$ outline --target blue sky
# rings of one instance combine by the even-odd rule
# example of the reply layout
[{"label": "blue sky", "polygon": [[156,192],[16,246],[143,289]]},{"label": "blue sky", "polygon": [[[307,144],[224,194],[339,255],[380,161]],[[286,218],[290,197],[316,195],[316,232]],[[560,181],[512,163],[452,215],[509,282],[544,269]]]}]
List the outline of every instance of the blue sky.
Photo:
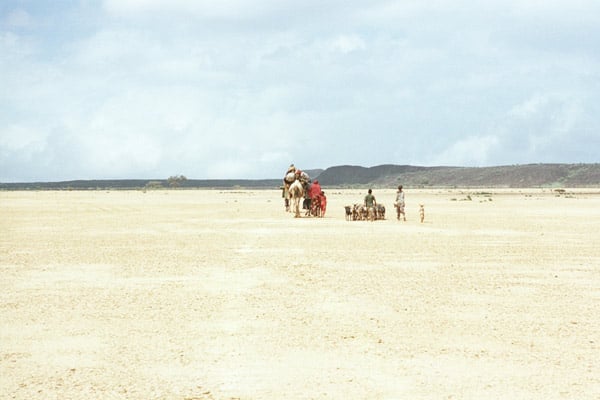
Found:
[{"label": "blue sky", "polygon": [[163,178],[181,173],[189,178],[279,178],[291,162],[306,170],[347,164],[369,166],[384,164],[483,166],[535,163],[600,163],[600,2],[594,0],[386,1],[291,1],[83,0],[79,1],[5,0],[0,4],[0,182],[80,179]]}]

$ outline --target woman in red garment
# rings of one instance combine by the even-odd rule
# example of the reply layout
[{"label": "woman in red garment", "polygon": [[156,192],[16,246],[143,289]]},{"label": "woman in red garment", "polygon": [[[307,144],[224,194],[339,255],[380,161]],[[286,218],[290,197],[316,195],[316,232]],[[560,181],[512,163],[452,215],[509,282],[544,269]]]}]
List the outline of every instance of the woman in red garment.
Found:
[{"label": "woman in red garment", "polygon": [[320,210],[320,205],[321,187],[317,179],[310,186],[308,190],[308,197],[311,199],[310,202],[311,205],[310,212],[313,216],[319,216]]},{"label": "woman in red garment", "polygon": [[313,200],[321,195],[322,190],[318,180],[314,180],[314,182],[310,185],[309,192],[309,197]]}]

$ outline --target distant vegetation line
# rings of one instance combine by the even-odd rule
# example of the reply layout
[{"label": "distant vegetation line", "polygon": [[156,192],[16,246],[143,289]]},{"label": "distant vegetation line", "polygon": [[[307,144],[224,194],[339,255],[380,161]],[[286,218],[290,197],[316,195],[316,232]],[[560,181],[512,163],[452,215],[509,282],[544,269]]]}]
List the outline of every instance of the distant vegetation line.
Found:
[{"label": "distant vegetation line", "polygon": [[281,179],[247,180],[226,179],[204,180],[187,179],[174,185],[170,183],[168,179],[152,179],[148,180],[138,179],[122,179],[120,180],[77,180],[57,182],[8,183],[0,183],[0,189],[9,190],[105,190],[109,189],[122,190],[139,190],[166,189],[173,188],[182,189],[205,188],[221,188],[225,189],[244,188],[258,188],[271,189],[277,186],[281,183]]},{"label": "distant vegetation line", "polygon": [[[427,167],[389,164],[370,167],[352,166],[348,165],[330,167],[324,170],[320,169],[307,170],[313,179],[318,178],[322,185],[337,187],[395,187],[401,184],[408,188],[467,187],[511,188],[540,187],[600,187],[600,163],[592,164],[534,164],[490,167]],[[206,180],[188,179],[181,175],[162,179],[82,180],[55,182],[9,183],[0,183],[0,190],[105,190],[109,189],[132,190],[147,190],[169,188],[191,189],[200,188],[234,189],[238,188],[261,189],[270,189],[279,188],[282,183],[282,178],[268,179],[210,179]]]}]

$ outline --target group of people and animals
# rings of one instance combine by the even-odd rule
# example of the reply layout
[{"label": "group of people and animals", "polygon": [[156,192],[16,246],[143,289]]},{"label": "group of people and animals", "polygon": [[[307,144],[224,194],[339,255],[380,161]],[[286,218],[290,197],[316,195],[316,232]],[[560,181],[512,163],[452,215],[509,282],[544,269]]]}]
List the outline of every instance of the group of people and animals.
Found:
[{"label": "group of people and animals", "polygon": [[327,199],[324,192],[319,184],[318,180],[311,181],[307,173],[297,168],[292,163],[287,171],[283,180],[283,195],[285,203],[286,211],[292,211],[297,219],[300,215],[300,203],[302,200],[303,209],[307,210],[305,214],[307,216],[323,217],[326,211]]},{"label": "group of people and animals", "polygon": [[[300,206],[300,202],[304,203],[302,209],[307,210],[305,214],[307,216],[323,217],[326,211],[327,199],[324,192],[319,184],[318,180],[311,181],[307,173],[297,168],[292,163],[287,171],[283,180],[283,194],[286,211],[293,212],[296,218],[301,217]],[[351,206],[345,206],[346,220],[365,220],[372,221],[385,219],[385,214],[386,210],[384,205],[378,203],[372,192],[369,188],[362,204],[355,204]],[[394,204],[398,220],[406,221],[405,208],[405,196],[402,185],[399,185],[396,194],[396,198]],[[419,209],[420,223],[424,222],[425,214],[423,204],[419,204]]]},{"label": "group of people and animals", "polygon": [[[365,220],[372,221],[380,219],[385,219],[385,207],[381,204],[377,203],[376,199],[370,188],[362,204],[355,204],[351,206],[345,206],[346,220]],[[402,185],[399,185],[396,194],[396,198],[394,204],[398,220],[406,221],[405,208],[405,196]],[[424,222],[425,215],[424,210],[424,205],[420,203],[419,207],[420,223]]]},{"label": "group of people and animals", "polygon": [[369,220],[367,221],[381,220],[385,219],[385,205],[377,203],[376,199],[370,188],[367,195],[366,195],[362,204],[355,204],[351,206],[345,206],[346,218],[348,220]]}]

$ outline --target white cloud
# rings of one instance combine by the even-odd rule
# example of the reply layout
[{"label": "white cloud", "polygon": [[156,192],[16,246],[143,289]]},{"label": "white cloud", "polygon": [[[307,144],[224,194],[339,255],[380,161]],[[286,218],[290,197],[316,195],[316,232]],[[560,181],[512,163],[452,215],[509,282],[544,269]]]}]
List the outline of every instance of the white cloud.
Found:
[{"label": "white cloud", "polygon": [[119,15],[133,16],[140,13],[163,13],[175,12],[183,14],[190,14],[202,16],[228,16],[237,15],[250,8],[250,3],[236,0],[224,0],[217,2],[200,0],[192,2],[184,0],[104,0],[104,7],[108,12]]},{"label": "white cloud", "polygon": [[332,41],[333,48],[343,53],[349,53],[354,51],[366,49],[366,44],[364,40],[358,35],[341,35],[336,38]]},{"label": "white cloud", "polygon": [[27,28],[33,26],[34,21],[30,14],[24,10],[20,9],[16,9],[12,11],[5,17],[4,22],[8,27],[15,28]]},{"label": "white cloud", "polygon": [[468,165],[548,161],[598,161],[585,143],[571,146],[570,137],[588,138],[600,130],[598,117],[600,57],[595,49],[600,33],[595,24],[598,6],[589,2],[552,0],[546,10],[541,3],[491,1],[481,5],[463,1],[399,2],[379,0],[369,3],[304,1],[292,2],[227,0],[219,3],[206,1],[106,0],[100,4],[85,2],[80,10],[60,3],[51,12],[71,18],[35,20],[49,10],[38,4],[21,3],[2,19],[0,30],[0,137],[0,179],[72,179],[80,177],[161,177],[182,173],[190,178],[277,177],[291,161],[306,168],[345,164],[406,163]]},{"label": "white cloud", "polygon": [[482,166],[489,165],[490,159],[490,155],[496,150],[500,140],[494,136],[489,135],[480,137],[476,136],[470,136],[452,143],[449,147],[445,148],[441,153],[433,158],[428,164],[433,165],[466,166]]},{"label": "white cloud", "polygon": [[549,103],[549,98],[545,95],[536,94],[524,102],[515,106],[509,111],[509,115],[512,116],[525,119],[530,117],[538,113],[544,107]]},{"label": "white cloud", "polygon": [[277,15],[281,16],[288,15],[292,18],[295,13],[312,8],[318,8],[322,3],[315,0],[307,0],[303,2],[284,2],[273,0],[258,0],[254,1],[238,0],[222,0],[218,1],[206,0],[189,1],[185,0],[104,0],[103,7],[111,15],[133,18],[143,18],[149,16],[170,16],[174,15],[187,18],[217,19],[230,20],[249,20]]},{"label": "white cloud", "polygon": [[43,149],[45,142],[45,138],[43,135],[39,135],[39,128],[34,126],[23,124],[17,125],[4,126],[0,137],[2,141],[2,148],[8,152],[19,152],[25,154],[29,157],[34,153],[38,152]]},{"label": "white cloud", "polygon": [[[31,42],[31,40],[21,35],[8,31],[4,32],[0,31],[0,53],[3,57],[2,63],[0,63],[0,70],[3,70],[14,65],[9,63],[21,60],[25,57],[30,56],[34,50],[34,46]],[[14,71],[6,71],[6,73],[10,73]]]}]

